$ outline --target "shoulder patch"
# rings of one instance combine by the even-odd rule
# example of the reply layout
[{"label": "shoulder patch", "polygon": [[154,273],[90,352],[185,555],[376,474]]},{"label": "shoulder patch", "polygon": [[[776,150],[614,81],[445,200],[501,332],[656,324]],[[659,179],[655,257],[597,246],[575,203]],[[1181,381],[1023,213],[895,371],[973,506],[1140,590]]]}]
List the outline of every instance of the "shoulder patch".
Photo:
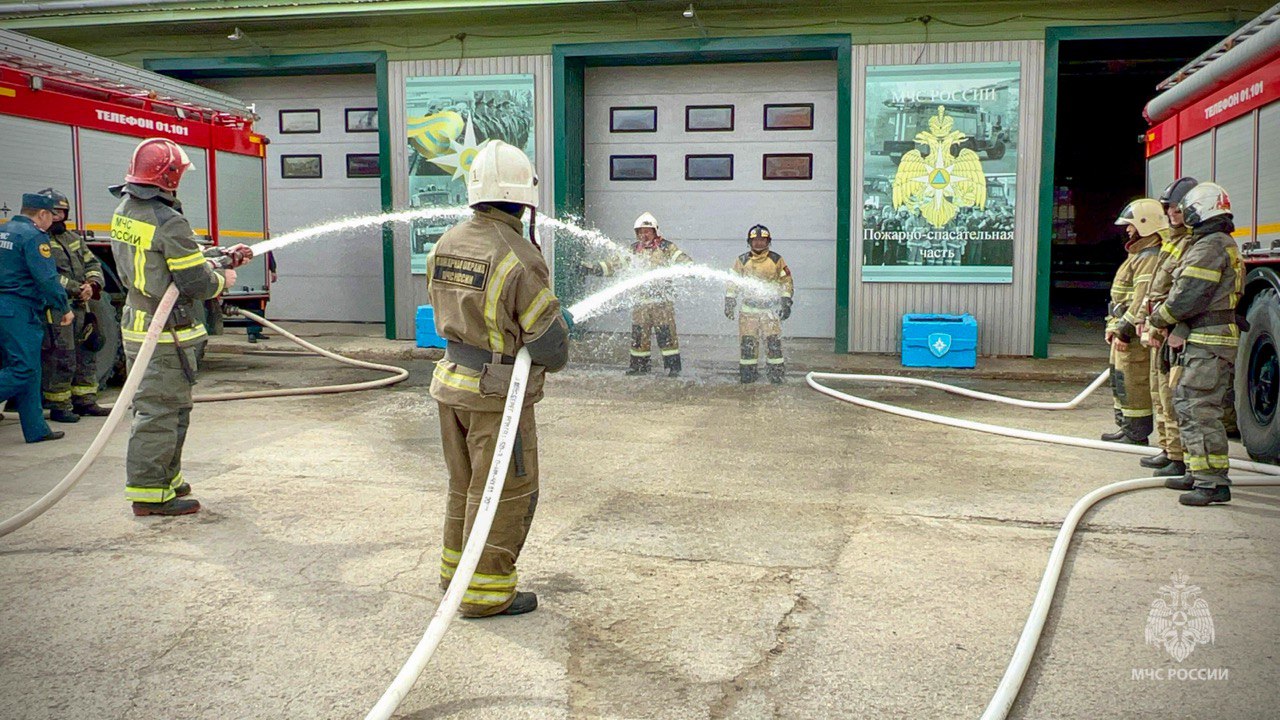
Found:
[{"label": "shoulder patch", "polygon": [[45,258],[51,258],[52,253],[50,245],[47,243],[41,243],[38,247],[39,253]]},{"label": "shoulder patch", "polygon": [[434,266],[431,281],[480,291],[484,291],[487,286],[490,264],[486,261],[464,258],[436,253],[433,257]]},{"label": "shoulder patch", "polygon": [[781,260],[781,256],[777,253],[773,251],[769,251],[768,256],[770,260],[776,263]]}]

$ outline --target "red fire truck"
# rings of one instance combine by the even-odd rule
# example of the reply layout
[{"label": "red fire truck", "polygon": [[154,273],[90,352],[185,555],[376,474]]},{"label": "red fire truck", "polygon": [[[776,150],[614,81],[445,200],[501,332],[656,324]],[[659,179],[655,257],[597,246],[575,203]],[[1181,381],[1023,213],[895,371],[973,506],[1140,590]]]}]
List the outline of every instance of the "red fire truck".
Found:
[{"label": "red fire truck", "polygon": [[1213,180],[1227,189],[1231,199],[1237,237],[1248,272],[1242,303],[1250,328],[1242,334],[1236,368],[1235,392],[1239,428],[1244,444],[1253,458],[1273,462],[1280,460],[1280,270],[1280,5],[1275,5],[1158,86],[1163,91],[1148,104],[1145,113],[1152,126],[1146,137],[1148,191],[1153,197],[1177,177],[1190,176],[1202,181]]},{"label": "red fire truck", "polygon": [[[85,235],[106,269],[109,297],[93,308],[99,318],[115,318],[124,293],[115,277],[108,233],[116,200],[106,187],[121,183],[133,150],[142,137],[166,137],[183,146],[195,167],[184,176],[179,194],[185,215],[201,240],[211,243],[254,243],[267,237],[265,177],[266,138],[253,131],[254,108],[236,99],[211,90],[9,31],[0,32],[0,224],[16,212],[22,193],[52,187],[70,197],[73,210],[67,226]],[[238,285],[227,292],[223,301],[256,309],[269,295],[269,276],[263,259],[258,259],[239,271]],[[99,358],[100,377],[106,379],[123,364],[117,325],[102,322],[109,341]],[[208,322],[217,329],[219,315],[214,304]]]}]

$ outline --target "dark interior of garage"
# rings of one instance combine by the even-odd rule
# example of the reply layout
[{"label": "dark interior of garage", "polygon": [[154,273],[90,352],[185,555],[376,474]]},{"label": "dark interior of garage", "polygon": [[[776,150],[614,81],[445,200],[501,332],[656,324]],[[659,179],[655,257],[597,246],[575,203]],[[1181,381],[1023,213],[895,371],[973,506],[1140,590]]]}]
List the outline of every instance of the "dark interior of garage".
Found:
[{"label": "dark interior of garage", "polygon": [[1062,41],[1059,51],[1059,83],[1054,188],[1051,303],[1051,340],[1057,352],[1085,353],[1091,346],[1104,355],[1103,324],[1111,277],[1124,258],[1123,230],[1112,223],[1128,201],[1146,194],[1143,135],[1147,129],[1141,110],[1156,93],[1156,85],[1220,40],[1220,37]]}]

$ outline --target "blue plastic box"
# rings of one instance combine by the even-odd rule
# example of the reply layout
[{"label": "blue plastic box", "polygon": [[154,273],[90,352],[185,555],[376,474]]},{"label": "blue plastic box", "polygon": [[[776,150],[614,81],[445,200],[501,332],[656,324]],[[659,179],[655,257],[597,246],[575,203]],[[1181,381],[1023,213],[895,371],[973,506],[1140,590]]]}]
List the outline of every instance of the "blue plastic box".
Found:
[{"label": "blue plastic box", "polygon": [[418,347],[427,348],[442,348],[446,347],[446,341],[438,335],[434,321],[434,310],[431,305],[418,306],[416,317],[416,343]]},{"label": "blue plastic box", "polygon": [[977,322],[973,316],[967,313],[962,315],[912,314],[903,315],[902,324],[902,365],[912,367],[974,368],[976,364]]}]

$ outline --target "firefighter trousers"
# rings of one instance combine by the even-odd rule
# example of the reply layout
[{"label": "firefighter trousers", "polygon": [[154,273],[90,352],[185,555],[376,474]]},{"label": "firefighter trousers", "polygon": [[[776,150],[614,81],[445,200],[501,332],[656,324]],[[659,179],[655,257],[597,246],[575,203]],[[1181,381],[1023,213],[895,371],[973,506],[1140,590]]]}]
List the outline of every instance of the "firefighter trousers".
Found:
[{"label": "firefighter trousers", "polygon": [[[126,496],[130,501],[145,503],[164,503],[175,498],[175,489],[182,484],[181,457],[190,421],[192,393],[197,365],[197,347],[179,348],[173,344],[158,344],[139,385],[132,406],[132,423],[127,447],[126,468],[127,473]],[[126,362],[131,370],[140,348],[139,343],[125,342]],[[191,373],[189,378],[178,353],[183,353]]]},{"label": "firefighter trousers", "polygon": [[1161,357],[1166,350],[1164,345],[1150,349],[1150,393],[1153,405],[1153,413],[1156,433],[1160,446],[1171,460],[1183,461],[1184,451],[1178,428],[1178,420],[1173,404],[1173,390],[1166,364]]},{"label": "firefighter trousers", "polygon": [[1173,401],[1178,417],[1182,442],[1185,446],[1185,462],[1196,487],[1210,488],[1230,484],[1228,477],[1229,462],[1227,433],[1223,421],[1225,404],[1233,375],[1234,348],[1219,352],[1188,343],[1181,355],[1178,377],[1173,393]]},{"label": "firefighter trousers", "polygon": [[757,378],[759,350],[762,339],[765,346],[769,378],[780,379],[786,374],[782,346],[780,318],[775,310],[743,307],[739,314],[740,348],[740,373],[744,382],[750,382]]},{"label": "firefighter trousers", "polygon": [[1127,350],[1119,351],[1112,347],[1110,358],[1111,382],[1117,422],[1130,441],[1145,443],[1153,431],[1153,411],[1149,377],[1150,353],[1148,348],[1135,341],[1130,343]]},{"label": "firefighter trousers", "polygon": [[55,409],[70,410],[77,407],[96,403],[98,387],[96,372],[96,354],[82,347],[79,340],[83,333],[87,308],[73,303],[74,321],[68,326],[49,325],[50,343],[42,355],[43,398],[46,406]]},{"label": "firefighter trousers", "polygon": [[[485,547],[462,601],[461,612],[465,617],[481,617],[502,613],[515,598],[517,579],[516,564],[527,537],[537,506],[539,486],[535,408],[531,405],[523,409],[510,464]],[[439,403],[439,411],[443,452],[449,474],[449,484],[444,525],[441,565],[441,587],[447,589],[459,562],[483,495],[503,413],[470,411]]]},{"label": "firefighter trousers", "polygon": [[632,344],[630,352],[633,364],[648,365],[651,349],[651,336],[656,336],[665,368],[680,370],[679,346],[675,318],[674,305],[671,300],[637,305],[632,311]]}]

